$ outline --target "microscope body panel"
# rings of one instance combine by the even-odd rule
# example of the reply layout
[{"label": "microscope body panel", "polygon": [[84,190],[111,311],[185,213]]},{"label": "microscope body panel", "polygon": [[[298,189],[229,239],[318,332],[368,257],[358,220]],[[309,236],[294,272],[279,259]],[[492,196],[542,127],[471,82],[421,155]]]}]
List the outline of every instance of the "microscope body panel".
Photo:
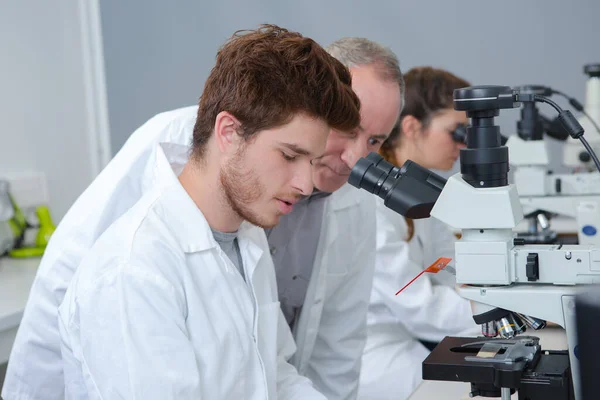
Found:
[{"label": "microscope body panel", "polygon": [[498,239],[490,241],[472,241],[464,237],[455,244],[455,255],[456,279],[458,284],[481,285],[509,285],[515,283],[521,283],[533,285],[549,284],[554,285],[573,285],[600,284],[600,250],[591,245],[536,245],[514,246],[511,238],[504,240]]},{"label": "microscope body panel", "polygon": [[544,196],[548,193],[547,180],[547,168],[540,166],[530,166],[526,167],[521,167],[516,170],[514,174],[514,183],[517,188],[519,194],[522,198],[525,196]]},{"label": "microscope body panel", "polygon": [[511,135],[507,141],[506,144],[509,150],[509,159],[511,165],[526,166],[542,166],[547,167],[549,160],[548,152],[546,142],[543,140],[525,140],[516,135]]},{"label": "microscope body panel", "polygon": [[[545,194],[550,196],[555,195],[569,196],[594,195],[600,196],[600,174],[596,172],[592,172],[588,173],[566,174],[550,174],[545,177],[547,190]],[[518,187],[519,193],[521,194],[520,188]]]},{"label": "microscope body panel", "polygon": [[531,316],[555,323],[566,328],[566,322],[563,310],[563,296],[573,296],[577,293],[579,288],[575,286],[570,286],[513,284],[505,286],[491,286],[487,287],[468,285],[463,285],[458,288],[459,294],[466,299],[492,307],[501,308],[509,311]]},{"label": "microscope body panel", "polygon": [[[514,267],[514,283],[566,285],[580,285],[600,283],[600,250],[590,245],[528,245],[526,246],[516,246],[512,251],[511,263]],[[537,263],[538,267],[537,277],[532,276],[531,269],[526,266]]]},{"label": "microscope body panel", "polygon": [[455,262],[457,267],[456,281],[460,284],[469,284],[508,285],[513,281],[510,254],[510,250],[512,247],[512,239],[505,240],[483,241],[474,242],[464,238],[464,235],[455,245]]},{"label": "microscope body panel", "polygon": [[489,188],[476,188],[465,182],[459,173],[449,178],[431,212],[432,216],[452,227],[460,229],[513,229],[523,218],[523,213],[515,185]]},{"label": "microscope body panel", "polygon": [[600,246],[600,197],[599,198],[587,199],[578,203],[577,208],[577,214],[578,234],[579,244]]}]

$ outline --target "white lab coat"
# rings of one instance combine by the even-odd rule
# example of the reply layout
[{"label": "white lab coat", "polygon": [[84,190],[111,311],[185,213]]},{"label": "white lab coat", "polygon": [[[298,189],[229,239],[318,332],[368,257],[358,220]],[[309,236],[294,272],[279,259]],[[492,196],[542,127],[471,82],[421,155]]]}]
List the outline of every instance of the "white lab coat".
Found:
[{"label": "white lab coat", "polygon": [[[2,394],[5,400],[61,398],[64,390],[57,319],[57,311],[69,283],[82,258],[108,226],[130,208],[152,185],[147,171],[152,145],[161,142],[190,145],[197,110],[196,106],[158,114],[133,133],[121,150],[74,204],[58,226],[47,248],[36,277],[13,349]],[[366,316],[371,289],[374,266],[375,227],[374,196],[346,185],[327,199],[319,245],[302,313],[294,333],[298,350],[291,361],[301,374],[310,378],[318,389],[331,400],[350,400],[356,397],[362,352],[364,348],[366,333]]]},{"label": "white lab coat", "polygon": [[312,380],[316,387],[331,400],[348,400],[356,398],[361,365],[361,358],[365,343],[366,329],[366,319],[374,270],[375,242],[375,196],[346,184],[327,198],[320,238],[312,274],[301,315],[294,332],[298,350],[292,361],[300,373]]},{"label": "white lab coat", "polygon": [[173,170],[180,171],[187,160],[188,146],[170,145],[156,147],[152,188],[128,211],[104,232],[81,262],[59,309],[59,323],[67,399],[125,398],[158,399],[259,399],[294,398],[325,399],[285,361],[283,347],[293,351],[293,340],[279,306],[274,268],[263,229],[245,223],[239,228],[238,239],[246,281],[218,245],[204,216],[179,182]]},{"label": "white lab coat", "polygon": [[415,233],[411,242],[407,244],[408,229],[405,218],[389,209],[378,198],[377,203],[377,245],[376,266],[368,318],[367,342],[363,356],[363,368],[361,373],[359,399],[406,399],[421,381],[421,363],[430,352],[418,341],[423,340],[437,342],[450,335],[461,336],[477,335],[478,328],[473,320],[469,301],[460,297],[454,288],[455,280],[449,273],[442,271],[435,275],[425,273],[396,297],[395,293],[425,268],[442,256],[454,258],[454,237],[446,226],[433,218],[415,221]]},{"label": "white lab coat", "polygon": [[[101,234],[139,200],[143,195],[153,188],[151,153],[157,143],[162,142],[183,145],[190,145],[197,110],[195,106],[160,114],[154,117],[133,133],[120,151],[72,206],[55,231],[47,247],[36,276],[11,354],[2,393],[3,400],[24,399],[56,399],[64,397],[63,371],[58,324],[58,307],[62,302],[67,288],[81,260]],[[289,398],[283,395],[279,398]]]}]

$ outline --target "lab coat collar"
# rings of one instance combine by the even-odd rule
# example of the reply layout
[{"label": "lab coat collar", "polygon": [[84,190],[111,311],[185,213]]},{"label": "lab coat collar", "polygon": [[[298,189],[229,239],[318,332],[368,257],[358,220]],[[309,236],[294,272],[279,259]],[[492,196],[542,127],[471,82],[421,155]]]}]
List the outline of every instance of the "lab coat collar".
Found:
[{"label": "lab coat collar", "polygon": [[[264,230],[259,229],[247,222],[244,222],[238,231],[238,241],[241,253],[243,256],[247,276],[252,279],[254,272],[265,252],[263,250],[260,245],[260,241],[257,237],[257,235],[264,235]],[[266,241],[266,237],[263,239]],[[265,246],[268,246],[266,242]]]},{"label": "lab coat collar", "polygon": [[332,194],[329,198],[333,210],[336,211],[355,206],[359,204],[362,195],[362,191],[346,183],[341,188],[334,192]]},{"label": "lab coat collar", "polygon": [[214,248],[218,245],[213,236],[208,222],[200,210],[179,182],[178,177],[189,158],[189,147],[171,143],[159,143],[154,150],[154,163],[152,177],[152,186],[162,191],[160,198],[160,211],[172,230],[173,234],[184,251],[188,253],[203,251]]},{"label": "lab coat collar", "polygon": [[[189,253],[203,251],[219,246],[212,234],[211,228],[203,214],[182,186],[177,177],[183,169],[189,158],[190,147],[172,143],[159,143],[154,150],[155,159],[152,177],[152,185],[156,188],[164,188],[164,193],[161,197],[163,214],[173,229],[173,233],[184,251]],[[240,243],[247,240],[255,246],[248,246],[255,249],[257,240],[254,235],[258,229],[253,225],[244,221],[237,232]],[[261,254],[255,252],[255,257],[259,259]]]}]

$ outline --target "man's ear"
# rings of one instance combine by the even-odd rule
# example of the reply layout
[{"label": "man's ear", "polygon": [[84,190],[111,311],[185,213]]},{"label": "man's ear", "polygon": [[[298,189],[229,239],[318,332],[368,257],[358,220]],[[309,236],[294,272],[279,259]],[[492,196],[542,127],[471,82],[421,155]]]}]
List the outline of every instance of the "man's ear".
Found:
[{"label": "man's ear", "polygon": [[219,113],[215,119],[214,132],[216,143],[222,153],[231,153],[236,151],[239,145],[241,137],[238,132],[242,124],[230,113],[226,111],[223,111]]},{"label": "man's ear", "polygon": [[420,133],[422,129],[422,124],[418,119],[411,115],[407,115],[402,118],[401,125],[401,131],[403,135],[408,138],[413,139],[417,137]]}]

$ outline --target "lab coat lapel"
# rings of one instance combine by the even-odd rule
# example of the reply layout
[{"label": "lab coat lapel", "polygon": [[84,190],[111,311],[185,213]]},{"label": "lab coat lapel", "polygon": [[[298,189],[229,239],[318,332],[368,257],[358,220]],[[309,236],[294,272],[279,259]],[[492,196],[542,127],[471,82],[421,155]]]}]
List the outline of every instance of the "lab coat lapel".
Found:
[{"label": "lab coat lapel", "polygon": [[292,361],[301,374],[305,373],[306,366],[313,350],[317,335],[322,312],[327,281],[327,265],[336,260],[329,260],[329,250],[333,245],[338,236],[338,225],[335,216],[334,204],[335,192],[327,199],[327,203],[324,209],[323,222],[321,229],[321,234],[311,275],[311,278],[302,310],[298,322],[294,329],[294,334],[298,349]]},{"label": "lab coat lapel", "polygon": [[[264,231],[255,228],[250,231],[250,224],[244,223],[240,228],[238,235],[247,283],[254,297],[256,310],[254,317],[253,335],[264,363],[265,372],[267,376],[277,376],[278,325],[280,308],[274,283],[275,279],[273,264],[269,264],[270,260],[263,258],[265,253],[259,244],[263,241],[264,249],[268,248]],[[277,388],[274,382],[267,382],[269,398],[277,398]]]},{"label": "lab coat lapel", "polygon": [[258,230],[255,228],[251,230],[252,226],[248,223],[244,221],[238,232],[238,238],[243,261],[245,274],[249,282],[253,282],[252,279],[256,268],[259,264],[264,252],[259,245],[259,241],[254,236]]},{"label": "lab coat lapel", "polygon": [[308,362],[313,352],[322,316],[323,307],[326,301],[327,279],[330,272],[343,270],[346,265],[337,265],[343,261],[335,259],[336,249],[343,249],[343,243],[338,242],[344,240],[345,231],[341,233],[338,212],[347,208],[358,206],[360,201],[354,192],[356,189],[347,184],[327,198],[327,203],[324,211],[322,229],[313,269],[304,304],[297,324],[294,329],[294,335],[297,346],[297,352],[291,360],[301,374],[305,374]]}]

